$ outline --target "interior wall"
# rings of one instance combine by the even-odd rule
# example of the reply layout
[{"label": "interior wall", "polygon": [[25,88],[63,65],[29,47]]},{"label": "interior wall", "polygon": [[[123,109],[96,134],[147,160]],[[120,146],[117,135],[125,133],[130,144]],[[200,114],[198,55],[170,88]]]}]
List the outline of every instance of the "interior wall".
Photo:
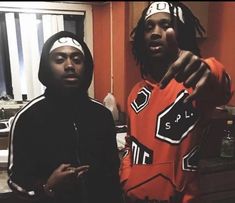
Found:
[{"label": "interior wall", "polygon": [[94,37],[93,43],[93,47],[94,53],[93,51],[94,65],[94,97],[98,100],[102,102],[107,93],[111,91],[110,83],[111,79],[111,71],[110,67],[111,63],[111,58],[110,51],[111,47],[110,38],[110,5],[108,4],[102,4],[100,5],[93,5],[93,39]]},{"label": "interior wall", "polygon": [[126,74],[126,45],[125,41],[126,19],[126,3],[122,1],[123,2],[111,2],[113,15],[112,16],[112,41],[113,41],[112,45],[113,65],[112,63],[113,69],[113,93],[118,103],[118,107],[121,112],[125,111],[126,97],[125,99],[126,89],[126,79],[127,81]]},{"label": "interior wall", "polygon": [[[225,66],[226,70],[230,75],[232,79],[232,83],[233,91],[235,88],[235,49],[235,42],[234,38],[235,34],[235,2],[210,2],[209,6],[208,19],[208,38],[202,40],[200,45],[202,54],[205,57],[214,56]],[[230,105],[235,106],[235,96],[233,96],[229,103]]]},{"label": "interior wall", "polygon": [[[129,2],[111,2],[111,3],[99,5],[93,5],[93,13],[94,35],[94,59],[95,63],[94,78],[95,94],[95,98],[102,101],[108,92],[112,92],[115,97],[120,111],[126,112],[126,104],[128,95],[130,91],[133,86],[140,78],[139,69],[136,65],[136,63],[131,52],[131,42],[129,36],[129,20],[128,22],[129,14]],[[110,81],[112,77],[113,81]],[[112,25],[109,23],[112,22]]]}]

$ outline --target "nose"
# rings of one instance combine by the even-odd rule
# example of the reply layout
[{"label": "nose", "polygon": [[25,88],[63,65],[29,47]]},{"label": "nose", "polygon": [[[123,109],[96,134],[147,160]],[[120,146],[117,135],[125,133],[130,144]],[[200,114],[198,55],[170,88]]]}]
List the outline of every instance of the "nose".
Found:
[{"label": "nose", "polygon": [[151,39],[153,40],[158,39],[162,37],[162,28],[157,25],[154,27],[152,34],[151,32]]},{"label": "nose", "polygon": [[69,57],[66,61],[65,66],[65,70],[73,70],[74,68],[72,61]]}]

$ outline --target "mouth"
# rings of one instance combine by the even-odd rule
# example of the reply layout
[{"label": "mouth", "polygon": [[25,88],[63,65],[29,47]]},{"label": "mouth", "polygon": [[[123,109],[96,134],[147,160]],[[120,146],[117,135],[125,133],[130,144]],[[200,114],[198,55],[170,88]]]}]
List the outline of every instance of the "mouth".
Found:
[{"label": "mouth", "polygon": [[72,75],[65,75],[64,78],[65,81],[72,82],[78,81],[78,76],[74,74],[70,74]]},{"label": "mouth", "polygon": [[149,43],[149,50],[152,52],[157,53],[161,52],[163,48],[163,44],[159,42],[155,41],[153,41]]},{"label": "mouth", "polygon": [[78,79],[79,78],[72,77],[68,77],[63,80],[68,81],[77,81]]},{"label": "mouth", "polygon": [[161,47],[163,46],[150,46],[149,48],[151,52],[160,52],[161,51]]}]

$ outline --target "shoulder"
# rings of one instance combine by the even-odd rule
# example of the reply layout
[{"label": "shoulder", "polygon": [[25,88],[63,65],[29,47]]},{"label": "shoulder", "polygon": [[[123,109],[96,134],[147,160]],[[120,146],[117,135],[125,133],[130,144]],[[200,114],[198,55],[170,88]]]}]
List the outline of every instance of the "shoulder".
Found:
[{"label": "shoulder", "polygon": [[15,116],[14,121],[19,120],[21,118],[25,118],[32,114],[35,114],[36,112],[40,112],[39,108],[45,103],[45,97],[46,96],[42,95],[38,97],[36,97],[36,98],[32,100],[23,107],[17,112]]},{"label": "shoulder", "polygon": [[203,59],[203,60],[209,67],[212,72],[217,78],[217,80],[218,78],[220,82],[221,81],[223,76],[225,72],[225,70],[224,65],[217,60],[213,57],[208,57],[210,58]]},{"label": "shoulder", "polygon": [[146,84],[144,81],[139,81],[141,82],[136,83],[131,90],[128,96],[128,101],[132,100],[136,98],[136,96],[139,92]]},{"label": "shoulder", "polygon": [[40,106],[45,102],[45,97],[46,96],[42,95],[40,96],[39,96],[32,100],[21,109],[18,113],[22,113],[32,111],[34,109],[36,109]]},{"label": "shoulder", "polygon": [[89,98],[90,102],[92,105],[101,107],[101,108],[105,106],[99,101],[93,98]]},{"label": "shoulder", "polygon": [[104,103],[102,103],[99,101],[95,99],[91,98],[90,99],[90,106],[93,111],[102,112],[104,113],[109,111],[110,110],[106,108],[103,104]]},{"label": "shoulder", "polygon": [[111,121],[113,120],[112,114],[110,110],[107,108],[100,102],[94,99],[89,98],[91,99],[90,100],[89,105],[85,114],[88,118],[89,117],[90,122],[94,122],[93,121],[100,124],[102,123],[106,123],[107,124]]}]

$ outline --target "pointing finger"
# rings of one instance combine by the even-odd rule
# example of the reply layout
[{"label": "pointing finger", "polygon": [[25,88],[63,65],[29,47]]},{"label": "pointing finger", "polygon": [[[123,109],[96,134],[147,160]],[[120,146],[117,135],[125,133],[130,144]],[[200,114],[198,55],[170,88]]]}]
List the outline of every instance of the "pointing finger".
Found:
[{"label": "pointing finger", "polygon": [[202,80],[196,85],[194,90],[193,91],[189,96],[185,98],[184,103],[187,103],[192,101],[200,97],[202,93],[203,89],[203,85],[201,84],[207,79],[204,79]]},{"label": "pointing finger", "polygon": [[[172,28],[168,28],[166,31],[166,39],[168,46],[170,54],[171,59],[172,57],[172,61],[173,61],[177,60],[180,52],[180,49],[178,48],[178,44],[176,39],[175,32]],[[177,70],[173,67],[174,65],[174,63],[172,63],[168,69],[167,73],[164,76],[160,82],[160,87],[161,89],[165,88],[170,81],[174,78]]]},{"label": "pointing finger", "polygon": [[177,76],[177,74],[179,74],[183,67],[184,69],[185,65],[185,64],[187,61],[186,57],[187,53],[182,51],[180,51],[177,59],[169,66],[167,71],[163,77],[160,82],[160,88],[162,89],[166,87],[171,80]]},{"label": "pointing finger", "polygon": [[173,66],[170,66],[167,72],[164,76],[160,82],[160,89],[162,89],[166,87],[169,82],[173,79],[175,75],[175,70],[177,70],[171,67]]},{"label": "pointing finger", "polygon": [[173,59],[177,58],[177,57],[179,53],[179,49],[178,44],[176,39],[175,30],[174,32],[173,28],[168,28],[166,31],[166,39],[169,49],[170,52],[173,58]]}]

